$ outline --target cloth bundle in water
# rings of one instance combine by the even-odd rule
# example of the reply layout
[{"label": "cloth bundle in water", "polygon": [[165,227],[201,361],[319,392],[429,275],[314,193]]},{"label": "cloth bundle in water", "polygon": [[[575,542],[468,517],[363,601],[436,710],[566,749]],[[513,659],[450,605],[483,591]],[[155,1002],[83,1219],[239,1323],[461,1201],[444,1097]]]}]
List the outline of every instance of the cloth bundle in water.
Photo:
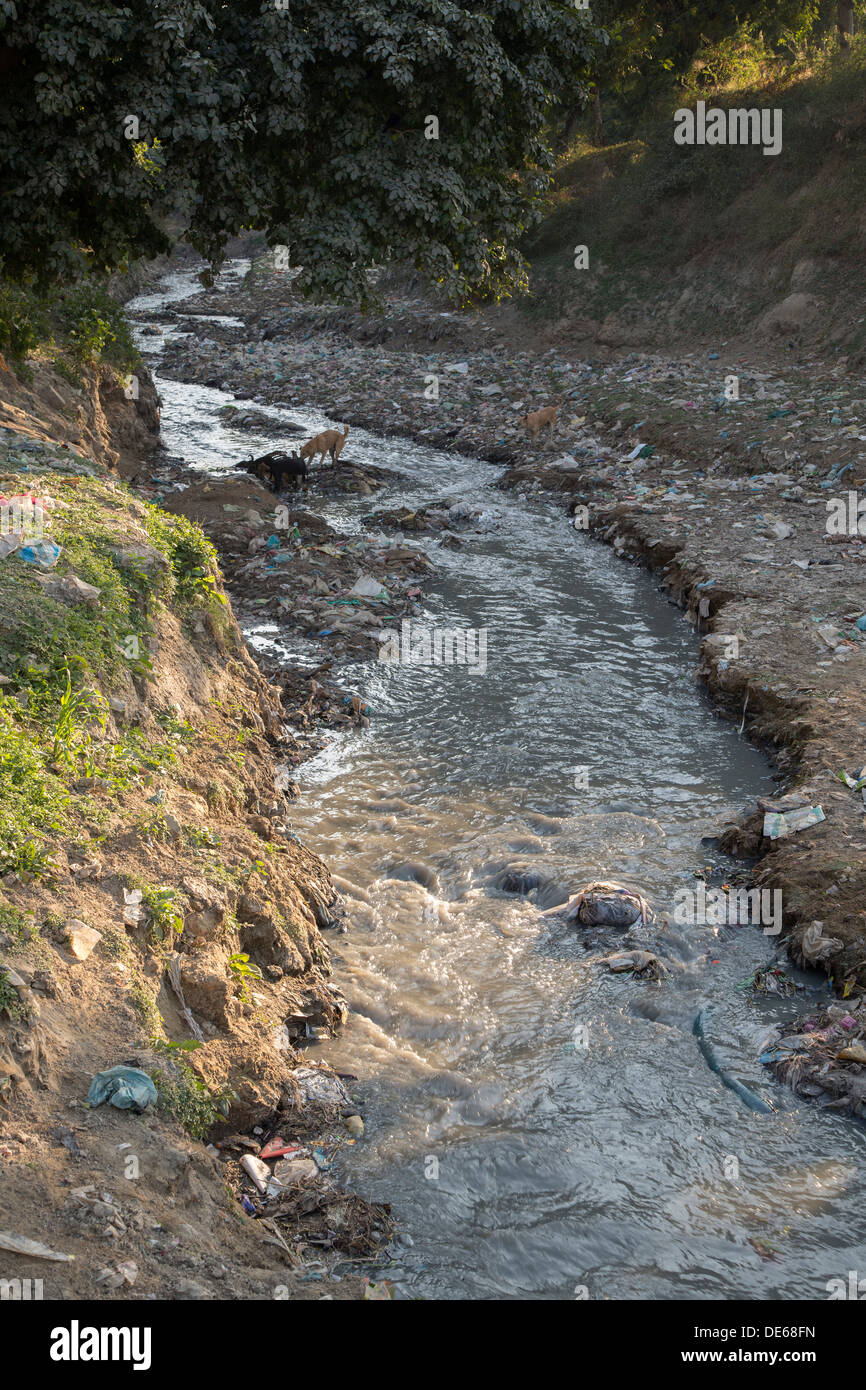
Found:
[{"label": "cloth bundle in water", "polygon": [[639,921],[645,926],[653,914],[642,896],[617,883],[604,881],[596,881],[589,884],[565,904],[548,910],[541,915],[561,914],[571,921],[577,921],[584,925],[607,926],[623,929],[631,926]]}]

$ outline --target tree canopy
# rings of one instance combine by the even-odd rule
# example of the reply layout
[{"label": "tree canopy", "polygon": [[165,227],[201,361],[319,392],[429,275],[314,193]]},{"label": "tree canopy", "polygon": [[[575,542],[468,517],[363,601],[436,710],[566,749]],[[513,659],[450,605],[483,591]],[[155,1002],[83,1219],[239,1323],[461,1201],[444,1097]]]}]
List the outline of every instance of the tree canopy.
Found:
[{"label": "tree canopy", "polygon": [[304,267],[298,288],[315,295],[364,300],[369,264],[392,258],[421,270],[456,296],[508,293],[525,273],[517,243],[533,219],[553,161],[546,134],[551,109],[562,100],[572,104],[606,39],[585,10],[563,0],[266,0],[38,0],[0,0],[0,72],[4,89],[0,120],[0,256],[5,274],[53,281],[74,274],[83,260],[104,270],[168,249],[165,217],[181,212],[191,244],[210,262],[218,265],[228,238],[244,228],[263,229],[270,244],[290,247],[292,263]]}]

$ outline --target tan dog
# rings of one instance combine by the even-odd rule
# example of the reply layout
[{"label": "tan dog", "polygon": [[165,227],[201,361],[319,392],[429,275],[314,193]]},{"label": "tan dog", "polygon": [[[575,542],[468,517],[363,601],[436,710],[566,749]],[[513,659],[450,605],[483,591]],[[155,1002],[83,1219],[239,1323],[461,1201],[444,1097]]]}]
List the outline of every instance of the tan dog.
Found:
[{"label": "tan dog", "polygon": [[558,406],[549,406],[534,412],[518,417],[518,424],[524,426],[531,435],[533,442],[537,441],[540,430],[544,425],[549,425],[552,439],[558,412]]},{"label": "tan dog", "polygon": [[332,463],[336,463],[349,435],[349,428],[347,424],[342,432],[335,430],[325,430],[306,443],[300,450],[301,458],[312,461],[316,455],[320,455],[320,462],[323,462],[325,455],[330,452]]}]

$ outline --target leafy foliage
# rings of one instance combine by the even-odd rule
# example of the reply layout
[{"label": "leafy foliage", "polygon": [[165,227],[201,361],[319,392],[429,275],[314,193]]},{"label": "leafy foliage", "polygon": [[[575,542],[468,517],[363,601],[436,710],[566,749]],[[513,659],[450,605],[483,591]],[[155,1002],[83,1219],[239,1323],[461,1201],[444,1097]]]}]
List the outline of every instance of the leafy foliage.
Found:
[{"label": "leafy foliage", "polygon": [[[305,292],[367,299],[367,267],[390,258],[413,265],[455,294],[506,292],[523,279],[523,264],[513,244],[530,222],[553,160],[542,131],[553,104],[574,99],[602,37],[584,12],[563,0],[365,0],[350,6],[328,0],[126,0],[42,0],[38,7],[0,0],[0,63],[7,95],[0,118],[2,224],[0,250],[8,275],[60,278],[75,270],[82,253],[100,269],[168,249],[164,217],[181,211],[194,247],[216,265],[228,237],[245,227],[263,229],[271,245],[289,245]],[[440,122],[439,139],[425,138],[425,121],[434,114]]]}]

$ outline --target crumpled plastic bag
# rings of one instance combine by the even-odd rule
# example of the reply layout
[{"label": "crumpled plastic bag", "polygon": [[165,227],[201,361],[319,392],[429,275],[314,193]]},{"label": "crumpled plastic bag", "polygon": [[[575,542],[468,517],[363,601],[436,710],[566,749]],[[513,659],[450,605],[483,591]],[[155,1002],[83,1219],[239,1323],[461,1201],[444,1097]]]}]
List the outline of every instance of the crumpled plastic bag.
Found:
[{"label": "crumpled plastic bag", "polygon": [[836,938],[823,936],[823,923],[814,920],[803,934],[801,949],[803,955],[806,960],[813,963],[827,959],[843,949],[843,942]]},{"label": "crumpled plastic bag", "polygon": [[157,1089],[150,1077],[140,1069],[119,1065],[97,1074],[92,1080],[87,1099],[89,1105],[98,1106],[107,1101],[117,1108],[142,1112],[157,1100]]}]

